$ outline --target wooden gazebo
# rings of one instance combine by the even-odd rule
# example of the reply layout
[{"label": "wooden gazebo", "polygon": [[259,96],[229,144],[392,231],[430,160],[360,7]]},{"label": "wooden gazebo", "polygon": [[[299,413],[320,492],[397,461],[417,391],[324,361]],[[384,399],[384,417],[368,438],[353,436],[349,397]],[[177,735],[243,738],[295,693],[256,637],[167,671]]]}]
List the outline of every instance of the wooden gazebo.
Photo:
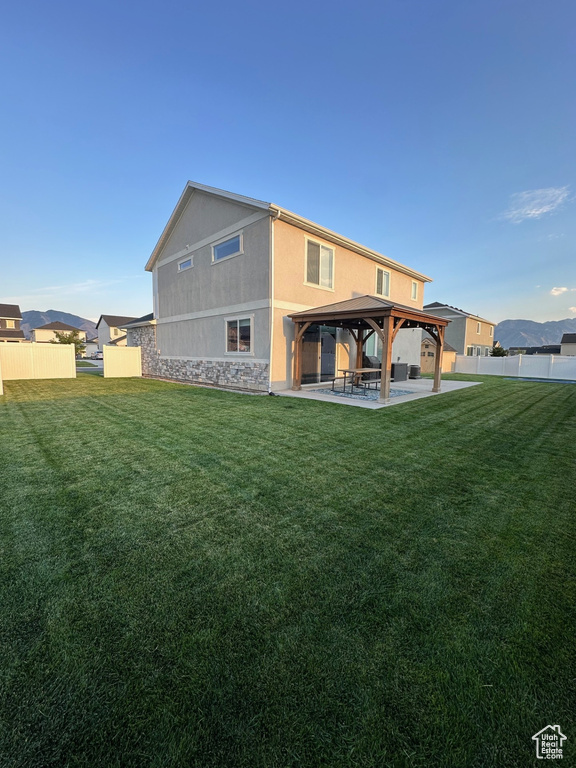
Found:
[{"label": "wooden gazebo", "polygon": [[371,295],[365,295],[351,299],[295,313],[288,316],[295,324],[295,333],[293,367],[293,390],[301,390],[302,370],[302,342],[305,331],[313,324],[321,324],[347,329],[356,341],[356,368],[361,368],[365,343],[375,332],[382,341],[382,362],[381,367],[380,402],[388,402],[390,394],[392,344],[400,328],[421,328],[429,333],[438,346],[435,361],[434,381],[432,391],[439,392],[441,387],[441,370],[445,328],[450,321],[403,305],[396,304]]}]

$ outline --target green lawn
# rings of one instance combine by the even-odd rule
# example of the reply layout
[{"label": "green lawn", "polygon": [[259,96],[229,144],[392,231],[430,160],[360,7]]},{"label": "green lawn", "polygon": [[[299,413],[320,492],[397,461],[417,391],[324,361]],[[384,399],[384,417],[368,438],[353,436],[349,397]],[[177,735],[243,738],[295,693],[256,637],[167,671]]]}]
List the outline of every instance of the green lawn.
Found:
[{"label": "green lawn", "polygon": [[378,411],[279,397],[255,397],[146,380],[113,380],[82,374],[75,380],[7,382],[0,407],[0,760],[1,768],[197,768],[502,767],[538,765],[531,736],[548,724],[559,724],[567,737],[564,765],[575,765],[576,593],[575,585],[576,385],[517,382],[484,376],[483,385]]},{"label": "green lawn", "polygon": [[76,367],[79,368],[83,367],[88,368],[98,367],[94,365],[96,364],[83,360],[76,360]]}]

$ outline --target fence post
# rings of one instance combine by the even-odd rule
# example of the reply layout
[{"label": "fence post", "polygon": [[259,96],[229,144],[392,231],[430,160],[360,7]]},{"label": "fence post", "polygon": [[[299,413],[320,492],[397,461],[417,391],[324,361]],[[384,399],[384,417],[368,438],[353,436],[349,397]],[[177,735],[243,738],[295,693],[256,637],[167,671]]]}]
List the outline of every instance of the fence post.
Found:
[{"label": "fence post", "polygon": [[554,370],[554,355],[550,355],[549,357],[548,374],[548,378],[552,379],[553,378],[554,378],[553,374]]}]

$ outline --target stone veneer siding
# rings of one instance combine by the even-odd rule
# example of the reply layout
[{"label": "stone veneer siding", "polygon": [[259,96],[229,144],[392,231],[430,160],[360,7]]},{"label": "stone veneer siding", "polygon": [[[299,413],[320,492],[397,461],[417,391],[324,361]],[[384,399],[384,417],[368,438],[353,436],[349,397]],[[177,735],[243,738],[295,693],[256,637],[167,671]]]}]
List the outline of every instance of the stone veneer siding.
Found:
[{"label": "stone veneer siding", "polygon": [[192,360],[184,358],[162,357],[158,354],[156,343],[156,327],[151,325],[128,329],[128,346],[141,346],[142,366],[142,375],[146,376],[227,387],[261,391],[268,391],[269,381],[269,364],[240,360],[220,361],[208,360]]}]

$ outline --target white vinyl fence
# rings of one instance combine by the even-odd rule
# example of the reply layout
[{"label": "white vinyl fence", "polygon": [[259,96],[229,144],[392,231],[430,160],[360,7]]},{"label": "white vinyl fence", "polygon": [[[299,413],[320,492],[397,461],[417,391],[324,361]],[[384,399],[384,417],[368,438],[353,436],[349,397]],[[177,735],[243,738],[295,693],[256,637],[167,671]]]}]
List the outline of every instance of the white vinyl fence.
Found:
[{"label": "white vinyl fence", "polygon": [[538,355],[522,355],[503,357],[481,357],[457,355],[454,372],[461,373],[508,376],[515,377],[540,378],[572,380],[576,380],[576,356]]},{"label": "white vinyl fence", "polygon": [[141,347],[119,347],[103,345],[103,373],[104,377],[142,377],[141,354]]},{"label": "white vinyl fence", "polygon": [[57,378],[76,378],[75,353],[75,345],[24,343],[0,343],[0,367],[2,380]]}]

